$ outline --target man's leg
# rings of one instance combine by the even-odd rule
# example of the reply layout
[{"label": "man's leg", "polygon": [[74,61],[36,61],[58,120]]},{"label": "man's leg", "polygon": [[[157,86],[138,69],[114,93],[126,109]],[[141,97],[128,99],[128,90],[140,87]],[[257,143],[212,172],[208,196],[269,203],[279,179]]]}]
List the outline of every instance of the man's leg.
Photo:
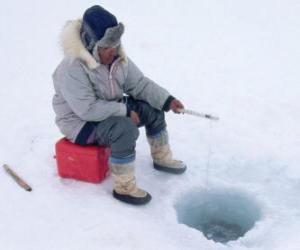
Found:
[{"label": "man's leg", "polygon": [[151,200],[151,196],[145,191],[137,187],[134,172],[135,150],[136,143],[139,133],[138,129],[129,117],[111,117],[97,124],[96,133],[96,140],[99,145],[109,145],[111,148],[111,156],[109,160],[109,163],[114,183],[113,195],[117,199],[127,203],[139,205],[147,203]]},{"label": "man's leg", "polygon": [[176,174],[180,174],[186,171],[186,165],[182,161],[174,160],[172,156],[172,152],[169,144],[168,135],[166,128],[166,124],[165,119],[164,112],[156,109],[151,106],[147,103],[143,101],[134,100],[132,97],[127,97],[127,105],[133,110],[138,113],[141,121],[141,126],[145,124],[147,138],[150,146],[151,154],[152,155],[154,168],[158,170]]}]

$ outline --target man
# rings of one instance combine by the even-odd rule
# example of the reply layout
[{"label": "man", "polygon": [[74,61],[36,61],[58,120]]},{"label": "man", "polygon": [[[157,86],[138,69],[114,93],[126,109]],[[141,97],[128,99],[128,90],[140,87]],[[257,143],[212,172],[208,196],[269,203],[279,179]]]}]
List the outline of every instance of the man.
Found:
[{"label": "man", "polygon": [[64,28],[61,37],[65,57],[54,72],[53,77],[55,92],[53,99],[53,107],[56,114],[56,123],[63,134],[72,142],[82,145],[94,144],[101,145],[109,145],[111,149],[109,163],[114,182],[113,195],[116,199],[132,204],[145,204],[151,200],[150,194],[137,187],[134,172],[135,150],[136,143],[139,133],[138,127],[145,126],[147,138],[150,145],[154,168],[161,171],[178,174],[183,173],[186,169],[185,163],[173,159],[168,140],[164,111],[171,110],[177,114],[183,107],[182,103],[173,97],[164,89],[145,76],[125,54],[122,49],[120,39],[124,31],[124,25],[117,22],[116,17],[100,6],[93,6],[85,11],[82,20],[69,21]]}]

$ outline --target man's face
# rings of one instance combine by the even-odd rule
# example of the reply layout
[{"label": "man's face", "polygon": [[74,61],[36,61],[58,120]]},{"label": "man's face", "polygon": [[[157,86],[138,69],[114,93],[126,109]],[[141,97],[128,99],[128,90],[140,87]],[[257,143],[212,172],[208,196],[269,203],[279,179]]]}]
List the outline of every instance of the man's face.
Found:
[{"label": "man's face", "polygon": [[101,63],[101,64],[108,65],[112,63],[116,55],[117,55],[118,49],[117,47],[113,47],[103,48],[99,47],[98,49],[98,53]]}]

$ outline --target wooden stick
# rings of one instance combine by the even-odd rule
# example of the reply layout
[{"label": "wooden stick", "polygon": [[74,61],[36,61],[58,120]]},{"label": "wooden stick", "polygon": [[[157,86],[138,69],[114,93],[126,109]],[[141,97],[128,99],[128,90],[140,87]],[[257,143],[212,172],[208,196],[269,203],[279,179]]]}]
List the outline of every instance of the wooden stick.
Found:
[{"label": "wooden stick", "polygon": [[18,184],[27,191],[32,191],[32,188],[21,178],[6,164],[3,165],[3,166],[6,171],[17,183]]}]

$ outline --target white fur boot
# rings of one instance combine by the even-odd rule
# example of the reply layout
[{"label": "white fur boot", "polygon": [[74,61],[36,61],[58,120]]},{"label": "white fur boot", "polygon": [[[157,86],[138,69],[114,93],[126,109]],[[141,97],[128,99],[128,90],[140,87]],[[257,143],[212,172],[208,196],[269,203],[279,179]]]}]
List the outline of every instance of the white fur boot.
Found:
[{"label": "white fur boot", "polygon": [[168,140],[168,135],[166,130],[163,130],[157,135],[153,137],[147,137],[148,141],[150,145],[151,155],[152,155],[154,168],[158,170],[176,174],[180,174],[186,171],[186,165],[181,161],[173,159],[172,154]]},{"label": "white fur boot", "polygon": [[151,195],[145,191],[137,187],[134,172],[134,162],[124,164],[114,164],[110,163],[110,167],[112,172],[112,176],[114,184],[113,192],[113,196],[117,199],[124,202],[131,204],[138,205],[142,205],[148,203],[151,199]]}]

